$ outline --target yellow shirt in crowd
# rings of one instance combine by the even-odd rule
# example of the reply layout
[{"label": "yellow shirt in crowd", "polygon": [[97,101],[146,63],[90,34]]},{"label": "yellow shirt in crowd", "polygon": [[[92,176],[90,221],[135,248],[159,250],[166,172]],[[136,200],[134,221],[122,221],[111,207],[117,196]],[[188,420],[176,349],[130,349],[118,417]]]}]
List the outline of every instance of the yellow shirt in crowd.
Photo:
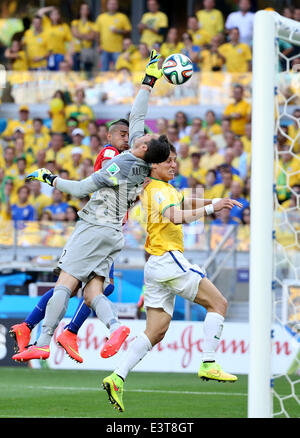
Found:
[{"label": "yellow shirt in crowd", "polygon": [[210,43],[211,38],[209,33],[205,30],[204,29],[200,29],[195,32],[189,31],[189,33],[192,37],[193,41],[193,44],[198,46],[202,46]]},{"label": "yellow shirt in crowd", "polygon": [[223,65],[223,60],[215,53],[213,53],[209,50],[203,50],[201,53],[201,62],[200,60],[201,71],[206,72],[207,72],[213,71],[213,67],[214,68],[221,70]]},{"label": "yellow shirt in crowd", "polygon": [[14,135],[16,128],[17,128],[21,127],[24,131],[25,136],[26,135],[34,133],[33,128],[33,123],[31,119],[29,119],[25,122],[18,120],[9,119],[7,125],[5,129],[1,135],[3,137],[11,137]]},{"label": "yellow shirt in crowd", "polygon": [[224,27],[224,21],[222,13],[219,10],[215,9],[210,10],[212,11],[201,10],[196,13],[197,18],[201,26],[201,28],[208,32],[210,34],[211,38],[223,31]]},{"label": "yellow shirt in crowd", "polygon": [[236,45],[232,45],[231,43],[225,43],[220,46],[218,50],[221,55],[223,55],[226,60],[225,66],[227,72],[234,73],[244,73],[249,71],[249,61],[251,61],[252,57],[251,49],[248,45],[244,43],[240,43]]},{"label": "yellow shirt in crowd", "polygon": [[[155,13],[148,12],[143,14],[141,22],[146,25],[157,31],[161,28],[168,28],[168,18],[166,14],[160,11],[159,11]],[[147,44],[148,48],[151,49],[154,43],[163,43],[163,35],[161,35],[148,29],[144,29],[141,36],[140,42]]]},{"label": "yellow shirt in crowd", "polygon": [[160,53],[163,58],[166,58],[171,55],[175,53],[180,53],[184,47],[184,44],[181,42],[180,41],[177,45],[165,42],[161,45],[160,49]]},{"label": "yellow shirt in crowd", "polygon": [[227,106],[224,111],[224,115],[230,116],[233,114],[240,114],[241,116],[240,118],[231,120],[231,130],[237,135],[244,135],[245,133],[245,125],[247,124],[248,120],[248,115],[249,117],[251,111],[251,107],[249,103],[244,100],[240,100],[242,101],[232,103]]},{"label": "yellow shirt in crowd", "polygon": [[182,252],[184,250],[182,225],[175,225],[163,216],[165,211],[167,208],[175,205],[180,206],[183,201],[183,194],[179,192],[171,185],[163,181],[151,178],[151,182],[148,184],[143,193],[142,200],[143,207],[147,214],[147,233],[148,233],[145,245],[145,249],[149,254],[156,255],[161,255],[168,251],[174,251],[178,250]]},{"label": "yellow shirt in crowd", "polygon": [[103,50],[109,52],[122,52],[123,35],[114,33],[111,31],[111,27],[115,27],[116,29],[125,31],[130,32],[132,28],[131,24],[127,16],[122,13],[118,12],[114,14],[104,13],[99,15],[96,21],[95,26],[96,31],[100,34],[100,45]]},{"label": "yellow shirt in crowd", "polygon": [[25,48],[28,60],[29,68],[35,69],[45,67],[47,66],[47,61],[46,59],[39,61],[34,61],[35,58],[39,58],[47,56],[48,52],[48,46],[46,36],[44,32],[39,33],[35,34],[33,29],[28,29],[24,35],[23,41],[25,45]]},{"label": "yellow shirt in crowd", "polygon": [[[88,21],[85,22],[79,19],[78,20],[74,20],[71,22],[71,26],[76,28],[79,33],[83,35],[87,35],[91,33],[96,31],[96,27],[94,22]],[[91,48],[93,44],[93,40],[83,39],[78,39],[74,37],[73,38],[73,51],[77,53],[81,51],[81,49]]]},{"label": "yellow shirt in crowd", "polygon": [[63,23],[56,25],[52,25],[50,20],[47,16],[43,16],[43,27],[47,44],[48,51],[52,51],[55,54],[59,54],[66,55],[66,44],[72,41],[73,38],[69,24]]}]

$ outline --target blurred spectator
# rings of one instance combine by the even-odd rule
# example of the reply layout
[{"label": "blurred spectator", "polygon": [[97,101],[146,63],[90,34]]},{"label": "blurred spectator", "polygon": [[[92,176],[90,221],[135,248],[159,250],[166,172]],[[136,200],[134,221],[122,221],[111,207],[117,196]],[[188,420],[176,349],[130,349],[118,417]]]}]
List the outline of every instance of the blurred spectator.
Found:
[{"label": "blurred spectator", "polygon": [[122,51],[119,55],[115,64],[115,70],[117,71],[123,68],[126,68],[131,71],[134,60],[138,53],[137,49],[133,43],[131,37],[127,37],[123,39],[122,47]]},{"label": "blurred spectator", "polygon": [[[49,70],[54,71],[58,71],[60,62],[61,62],[68,58],[69,56],[68,52],[70,48],[70,43],[72,40],[72,35],[70,27],[67,23],[63,23],[62,19],[61,14],[58,8],[54,7],[50,7],[48,8],[43,8],[39,10],[38,15],[42,16],[43,24],[43,28],[47,44],[48,54],[49,52],[48,62],[47,66]],[[49,13],[49,18],[47,14],[47,13]]]},{"label": "blurred spectator", "polygon": [[25,32],[23,42],[26,54],[28,61],[28,66],[30,70],[43,70],[47,68],[48,50],[48,45],[47,41],[46,36],[43,30],[42,19],[39,15],[35,15],[32,21],[32,27]]},{"label": "blurred spectator", "polygon": [[167,135],[168,125],[168,120],[166,118],[162,117],[161,117],[156,120],[156,129],[158,134],[161,135]]},{"label": "blurred spectator", "polygon": [[34,207],[38,215],[38,218],[40,218],[42,214],[43,209],[47,207],[51,204],[52,201],[50,197],[42,193],[41,188],[41,183],[38,181],[31,181],[29,185],[30,191],[29,203]]},{"label": "blurred spectator", "polygon": [[97,157],[92,158],[94,159],[86,158],[85,158],[80,166],[80,179],[83,179],[89,176],[93,173],[94,173],[94,164],[96,160]]},{"label": "blurred spectator", "polygon": [[14,221],[32,221],[36,220],[36,213],[34,207],[29,203],[30,189],[26,184],[18,188],[17,195],[17,202],[10,205],[10,209],[11,219]]},{"label": "blurred spectator", "polygon": [[3,164],[1,165],[5,170],[5,176],[9,176],[13,177],[16,176],[18,171],[17,166],[15,162],[15,150],[12,146],[7,146],[4,150],[3,160]]},{"label": "blurred spectator", "polygon": [[189,187],[188,180],[188,178],[180,173],[180,165],[178,161],[176,162],[175,175],[173,179],[169,181],[169,185],[170,184],[180,191]]},{"label": "blurred spectator", "polygon": [[107,124],[101,122],[98,128],[98,135],[100,139],[101,144],[103,147],[106,143],[107,145],[107,136],[109,131],[108,128]]},{"label": "blurred spectator", "polygon": [[182,36],[183,48],[182,46],[181,53],[182,53],[188,57],[189,57],[193,64],[193,71],[196,72],[200,71],[199,63],[200,61],[200,54],[201,50],[199,46],[194,44],[192,36],[189,33],[185,32]]},{"label": "blurred spectator", "polygon": [[206,151],[206,142],[209,138],[206,133],[205,130],[201,129],[198,134],[197,136],[197,140],[195,145],[197,146],[200,151],[201,152],[205,153]]},{"label": "blurred spectator", "polygon": [[230,195],[230,198],[235,200],[239,202],[244,206],[241,208],[234,206],[230,212],[230,217],[240,222],[242,222],[244,209],[249,207],[249,201],[242,196],[242,185],[237,181],[232,181],[230,192],[229,197]]},{"label": "blurred spectator", "polygon": [[35,155],[35,161],[32,165],[32,166],[28,168],[28,174],[39,168],[43,168],[46,167],[46,149],[39,149]]},{"label": "blurred spectator", "polygon": [[216,170],[214,169],[209,169],[206,174],[205,177],[204,192],[206,200],[207,199],[213,199],[214,197],[214,187],[216,183]]},{"label": "blurred spectator", "polygon": [[90,147],[86,145],[83,144],[84,134],[83,130],[79,129],[81,128],[76,128],[72,133],[72,144],[65,147],[65,150],[68,155],[68,156],[71,160],[71,155],[74,147],[78,148],[79,147],[81,149],[82,153],[82,158],[90,158]]},{"label": "blurred spectator", "polygon": [[17,127],[22,127],[24,131],[25,135],[33,132],[33,128],[32,121],[29,117],[29,107],[26,105],[21,105],[19,108],[18,114],[19,118],[17,120],[11,119],[9,119],[6,127],[4,131],[5,132],[2,132],[1,136],[5,141],[9,141],[13,139],[13,136]]},{"label": "blurred spectator", "polygon": [[76,117],[72,117],[72,116],[66,119],[66,126],[67,132],[66,130],[65,140],[67,144],[71,144],[72,142],[72,133],[75,129],[79,127],[79,123]]},{"label": "blurred spectator", "polygon": [[198,183],[204,184],[205,182],[205,176],[207,172],[206,168],[202,166],[202,163],[201,152],[196,148],[194,146],[190,152],[191,160],[191,169],[189,177],[191,178]]},{"label": "blurred spectator", "polygon": [[0,190],[0,219],[5,221],[9,221],[11,218],[11,202],[13,202],[14,189],[14,185],[13,178],[11,177],[5,177],[2,182],[1,185]]},{"label": "blurred spectator", "polygon": [[107,0],[107,12],[102,13],[97,17],[95,28],[99,36],[99,47],[101,62],[101,71],[109,71],[111,66],[114,67],[118,57],[122,51],[122,44],[124,37],[129,36],[132,28],[131,24],[128,18],[125,14],[118,12],[119,4],[117,0]]},{"label": "blurred spectator", "polygon": [[53,220],[56,220],[61,221],[65,220],[66,215],[66,211],[69,205],[65,202],[63,202],[63,193],[58,190],[55,187],[52,193],[52,200],[51,205],[50,205],[45,209],[51,213]]},{"label": "blurred spectator", "polygon": [[40,221],[41,223],[45,222],[49,222],[53,220],[51,212],[46,208],[47,209],[44,209],[40,217]]},{"label": "blurred spectator", "polygon": [[209,48],[202,50],[200,54],[200,67],[202,72],[207,72],[218,71],[222,70],[222,67],[224,63],[224,58],[220,54],[218,50],[220,46],[220,39],[216,36],[211,39],[211,43]]},{"label": "blurred spectator", "polygon": [[76,71],[84,70],[85,71],[91,71],[93,67],[95,59],[95,53],[93,47],[93,42],[96,37],[96,28],[95,23],[91,20],[90,11],[90,7],[88,3],[81,3],[80,9],[79,18],[71,22],[71,30],[73,37],[72,45],[73,57],[73,70]]},{"label": "blurred spectator", "polygon": [[222,170],[225,169],[229,169],[233,175],[241,176],[240,175],[239,170],[232,166],[232,163],[234,159],[235,158],[234,153],[232,148],[226,148],[224,155],[224,159],[222,164],[221,165],[217,167],[216,178],[216,183],[218,183],[222,182]]},{"label": "blurred spectator", "polygon": [[36,156],[37,151],[41,149],[46,149],[48,146],[51,138],[49,133],[49,129],[43,124],[43,120],[40,118],[34,118],[33,121],[33,134],[27,134],[25,138],[25,146],[26,150]]},{"label": "blurred spectator", "polygon": [[66,125],[66,116],[65,112],[66,104],[64,93],[60,90],[57,90],[54,94],[53,98],[50,102],[49,107],[49,116],[51,120],[51,131],[58,133],[66,133],[67,128]]},{"label": "blurred spectator", "polygon": [[250,199],[251,183],[251,179],[249,175],[245,180],[243,190],[243,197],[249,201],[250,203]]},{"label": "blurred spectator", "polygon": [[132,57],[131,62],[131,72],[136,73],[144,72],[145,69],[149,61],[149,55],[150,55],[147,44],[145,43],[140,43],[138,46],[138,50],[134,57]]},{"label": "blurred spectator", "polygon": [[291,187],[291,195],[290,199],[286,200],[287,201],[282,202],[281,207],[285,209],[293,208],[298,207],[298,198],[300,198],[300,184],[296,184]]},{"label": "blurred spectator", "polygon": [[217,123],[216,119],[216,115],[214,111],[212,110],[207,110],[205,114],[205,123],[203,127],[208,137],[212,137],[210,136],[221,134],[222,130],[222,128],[219,123]]},{"label": "blurred spectator", "polygon": [[26,158],[24,157],[20,157],[16,159],[17,168],[18,170],[17,174],[14,178],[14,181],[16,189],[25,184],[25,179],[27,175],[27,165]]},{"label": "blurred spectator", "polygon": [[[213,185],[209,193],[210,197],[207,199],[216,198],[221,198],[228,197],[230,192],[231,186],[233,180],[233,176],[231,171],[227,168],[222,169],[222,182]],[[205,190],[205,198],[207,198],[207,194]]]},{"label": "blurred spectator", "polygon": [[174,124],[175,126],[178,130],[179,139],[181,139],[184,137],[189,136],[191,128],[188,124],[188,119],[186,113],[185,113],[182,111],[177,111],[175,115],[175,120]]},{"label": "blurred spectator", "polygon": [[289,6],[287,7],[285,7],[282,12],[282,15],[287,18],[292,19],[293,19],[293,14],[294,10],[293,7]]},{"label": "blurred spectator", "polygon": [[232,136],[232,144],[235,137],[235,134],[231,131],[230,131],[230,127],[231,123],[229,119],[224,117],[221,121],[221,132],[218,134],[210,136],[212,140],[215,141],[218,149],[221,150],[225,149],[227,146],[230,147],[227,134],[228,132],[231,132]]},{"label": "blurred spectator", "polygon": [[299,22],[300,20],[300,8],[298,7],[297,6],[294,10],[293,17],[294,20]]},{"label": "blurred spectator", "polygon": [[251,115],[251,106],[247,101],[243,99],[244,90],[242,85],[235,85],[233,89],[233,94],[234,102],[226,106],[223,114],[226,118],[230,118],[231,122],[231,129],[236,135],[241,136],[245,134],[245,126],[249,120]]},{"label": "blurred spectator", "polygon": [[244,151],[244,148],[243,143],[240,139],[236,139],[233,144],[233,148],[234,158],[232,162],[233,167],[234,167],[239,171],[240,177],[244,180],[247,176],[250,169],[251,162],[250,161],[250,154]]},{"label": "blurred spectator", "polygon": [[179,138],[179,131],[177,127],[178,126],[173,125],[169,125],[167,129],[167,136],[169,140],[173,145],[176,149],[177,153],[178,153],[180,147]]},{"label": "blurred spectator", "polygon": [[288,144],[293,144],[293,146],[292,151],[297,154],[300,153],[300,108],[295,108],[292,114],[293,118],[293,123],[289,125],[288,124],[288,128],[287,132],[292,141],[288,140]]},{"label": "blurred spectator", "polygon": [[225,29],[229,30],[235,27],[239,28],[240,36],[240,41],[249,45],[250,46],[252,45],[253,33],[254,12],[250,12],[251,4],[250,0],[240,0],[238,6],[238,11],[230,13],[227,18],[225,25]]},{"label": "blurred spectator", "polygon": [[238,225],[239,223],[234,219],[230,216],[230,210],[225,208],[218,212],[218,217],[210,223],[213,226],[218,225],[216,226],[233,225]]},{"label": "blurred spectator", "polygon": [[250,156],[251,152],[252,133],[252,126],[250,122],[245,125],[245,135],[241,136],[241,140],[243,143],[244,147],[244,151],[248,153]]},{"label": "blurred spectator", "polygon": [[28,69],[28,64],[26,54],[22,47],[22,46],[21,42],[17,40],[13,40],[10,47],[6,49],[4,55],[8,62],[8,69],[14,71],[20,71],[20,72],[29,70]]},{"label": "blurred spectator", "polygon": [[166,39],[162,44],[160,48],[160,53],[161,55],[164,59],[171,55],[175,53],[180,53],[184,45],[183,44],[179,39],[178,30],[176,27],[171,27],[170,29],[169,27],[166,37]]},{"label": "blurred spectator", "polygon": [[199,25],[198,20],[196,15],[193,15],[188,17],[187,24],[187,29],[188,33],[192,36],[193,41],[193,45],[194,44],[201,47],[209,44],[211,39],[210,35],[207,31],[200,27],[199,29]]},{"label": "blurred spectator", "polygon": [[277,192],[278,200],[281,202],[285,201],[291,197],[291,191],[290,189],[292,186],[300,184],[300,180],[299,165],[300,161],[298,156],[291,154],[289,150],[289,146],[285,145],[286,146],[282,146],[279,152],[279,162],[277,167],[276,178]]},{"label": "blurred spectator", "polygon": [[196,14],[200,27],[207,32],[210,36],[210,40],[219,33],[223,32],[224,28],[224,20],[223,15],[221,11],[215,8],[215,0],[203,0],[203,9],[199,10]]},{"label": "blurred spectator", "polygon": [[200,134],[202,130],[202,119],[198,117],[194,117],[190,126],[189,133],[188,135],[182,138],[182,140],[187,141],[188,141],[194,146],[198,144]]},{"label": "blurred spectator", "polygon": [[184,176],[189,177],[192,167],[192,163],[190,153],[190,147],[188,143],[180,142],[177,161],[178,160],[180,170],[180,174]]},{"label": "blurred spectator", "polygon": [[201,168],[205,169],[208,171],[210,169],[216,169],[219,165],[223,163],[224,159],[224,158],[218,151],[216,144],[213,140],[209,139],[208,139],[205,144],[206,153],[202,156],[201,161]]},{"label": "blurred spectator", "polygon": [[94,115],[92,110],[90,106],[85,103],[85,94],[84,89],[80,88],[76,90],[75,95],[74,103],[66,106],[65,114],[67,118],[74,117],[79,121],[79,128],[83,130],[86,136],[88,135],[88,131],[87,127],[90,120],[94,119]]},{"label": "blurred spectator", "polygon": [[160,6],[157,0],[148,0],[147,3],[148,12],[144,13],[140,22],[138,25],[138,28],[141,34],[140,42],[145,43],[148,47],[149,50],[151,50],[155,43],[162,43],[167,32],[168,26],[168,18],[166,14],[159,10]]},{"label": "blurred spectator", "polygon": [[46,155],[45,160],[47,162],[52,161],[56,163],[58,167],[58,168],[62,168],[69,157],[66,146],[65,148],[64,145],[64,138],[63,134],[59,133],[52,133],[51,137],[50,148],[46,151]]},{"label": "blurred spectator", "polygon": [[71,205],[70,207],[69,205],[66,211],[66,216],[65,220],[68,222],[76,222],[79,218],[77,214],[78,210],[76,207]]},{"label": "blurred spectator", "polygon": [[242,216],[242,224],[245,225],[250,225],[250,207],[247,207],[243,209]]},{"label": "blurred spectator", "polygon": [[250,46],[245,43],[240,42],[239,37],[239,30],[236,26],[229,31],[229,42],[221,45],[218,49],[218,53],[224,58],[223,60],[225,65],[226,71],[230,73],[243,73],[251,71],[251,65],[252,55],[251,51]]},{"label": "blurred spectator", "polygon": [[82,144],[89,146],[90,144],[91,135],[97,135],[98,133],[98,125],[96,121],[97,120],[90,120],[88,123],[87,127],[87,131],[88,133],[85,137],[82,142]]},{"label": "blurred spectator", "polygon": [[68,160],[64,165],[64,169],[68,170],[70,179],[75,180],[80,180],[81,174],[81,168],[80,166],[82,162],[83,155],[83,151],[80,147],[76,147],[76,146],[72,148],[72,149],[70,157]]}]

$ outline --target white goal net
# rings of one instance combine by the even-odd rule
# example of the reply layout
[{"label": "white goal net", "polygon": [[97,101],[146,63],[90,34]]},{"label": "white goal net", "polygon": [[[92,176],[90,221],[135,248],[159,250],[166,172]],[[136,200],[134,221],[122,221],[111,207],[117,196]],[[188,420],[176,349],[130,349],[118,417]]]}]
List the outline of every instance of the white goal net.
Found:
[{"label": "white goal net", "polygon": [[[256,15],[254,39],[253,76],[253,128],[251,200],[250,309],[250,363],[248,409],[248,417],[300,417],[300,23],[285,18],[274,12],[261,11]],[[285,348],[286,361],[279,365],[276,352],[278,348]],[[278,338],[282,341],[279,347]]]}]

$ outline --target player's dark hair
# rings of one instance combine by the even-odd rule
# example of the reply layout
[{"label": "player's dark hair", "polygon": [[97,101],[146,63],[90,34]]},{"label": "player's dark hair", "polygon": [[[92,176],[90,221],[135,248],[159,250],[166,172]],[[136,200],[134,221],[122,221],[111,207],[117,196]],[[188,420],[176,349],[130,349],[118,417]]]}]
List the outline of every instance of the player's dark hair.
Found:
[{"label": "player's dark hair", "polygon": [[154,138],[149,141],[147,150],[144,157],[144,161],[148,163],[155,163],[157,164],[163,162],[167,160],[170,154],[170,144],[166,136],[165,135],[161,135],[158,139],[154,139]]},{"label": "player's dark hair", "polygon": [[126,119],[123,118],[116,120],[109,124],[109,128],[116,125],[127,125],[125,126],[129,127],[129,121]]}]

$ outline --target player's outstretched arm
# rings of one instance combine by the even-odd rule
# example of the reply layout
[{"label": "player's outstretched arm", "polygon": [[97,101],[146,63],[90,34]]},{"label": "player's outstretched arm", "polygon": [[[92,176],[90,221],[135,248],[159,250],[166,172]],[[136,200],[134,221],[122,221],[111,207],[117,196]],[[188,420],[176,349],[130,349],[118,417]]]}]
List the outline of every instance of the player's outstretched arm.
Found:
[{"label": "player's outstretched arm", "polygon": [[42,168],[33,172],[26,177],[26,181],[38,180],[51,186],[55,187],[62,192],[66,193],[78,198],[82,198],[87,196],[103,187],[114,187],[119,185],[119,178],[115,176],[111,176],[103,169],[100,170],[94,173],[90,176],[80,181],[68,180],[64,179],[52,174],[48,169]]},{"label": "player's outstretched arm", "polygon": [[129,143],[130,147],[132,147],[134,139],[140,137],[144,136],[144,123],[148,109],[149,96],[154,86],[156,81],[162,76],[162,72],[158,65],[160,56],[154,49],[151,52],[150,58],[145,71],[145,75],[140,89],[136,97],[131,110],[129,121]]},{"label": "player's outstretched arm", "polygon": [[190,223],[200,219],[204,216],[207,216],[214,213],[226,208],[230,210],[235,206],[241,208],[243,207],[241,203],[235,200],[227,198],[224,198],[219,200],[213,204],[212,203],[196,209],[187,210],[179,209],[178,207],[172,206],[165,210],[164,215],[166,217],[175,224],[179,224]]}]

